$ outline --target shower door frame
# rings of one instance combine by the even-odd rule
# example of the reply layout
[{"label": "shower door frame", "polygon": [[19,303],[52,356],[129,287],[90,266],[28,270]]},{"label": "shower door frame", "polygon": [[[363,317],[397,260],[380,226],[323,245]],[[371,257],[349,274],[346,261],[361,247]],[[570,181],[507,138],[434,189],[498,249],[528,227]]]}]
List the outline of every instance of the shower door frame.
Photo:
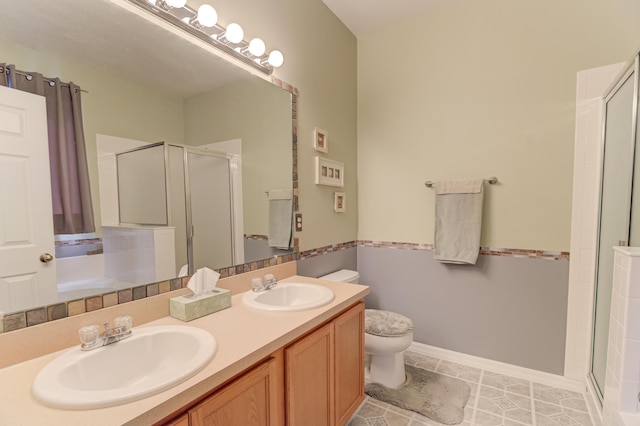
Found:
[{"label": "shower door frame", "polygon": [[231,154],[216,151],[200,149],[196,147],[186,145],[168,144],[183,148],[184,181],[185,189],[187,240],[187,254],[189,274],[195,273],[195,260],[193,242],[194,235],[191,206],[191,186],[189,170],[189,161],[188,156],[189,152],[195,153],[201,155],[223,159],[227,160],[229,173],[230,214],[231,242],[231,251],[232,265],[237,264],[238,250],[238,239],[236,222],[237,220],[235,208],[237,197],[242,195],[236,194],[234,180],[233,165],[234,159]]},{"label": "shower door frame", "polygon": [[[169,147],[176,147],[182,149],[182,160],[184,180],[186,235],[186,243],[188,274],[191,275],[196,272],[194,266],[193,229],[191,205],[191,193],[188,155],[190,151],[199,155],[224,159],[228,162],[231,226],[231,254],[232,262],[229,266],[244,262],[243,253],[243,235],[241,231],[243,224],[243,218],[235,215],[242,213],[242,194],[237,181],[239,176],[234,173],[234,167],[238,161],[233,154],[201,148],[194,146],[164,142],[149,143],[117,153],[116,156],[161,146],[163,147],[163,154],[164,188],[166,196],[164,209],[166,218],[165,223],[149,223],[123,222],[119,216],[119,223],[131,225],[175,226],[175,220],[171,206],[174,196],[171,189],[171,171],[169,165]],[[116,180],[118,181],[118,171],[116,167]],[[121,196],[118,194],[118,203]]]},{"label": "shower door frame", "polygon": [[[638,105],[640,93],[639,83],[640,79],[640,54],[636,54],[632,60],[621,70],[620,74],[603,95],[603,101],[604,107],[601,130],[601,146],[602,158],[600,174],[600,184],[596,242],[593,299],[591,322],[591,337],[588,379],[601,405],[603,404],[605,383],[598,383],[593,372],[594,359],[596,316],[599,274],[601,228],[602,204],[604,181],[604,175],[607,120],[607,104],[623,86],[632,75],[633,77],[633,90],[631,130],[631,143],[632,147],[631,158],[631,167],[630,184],[628,198],[628,212],[626,220],[626,226],[627,232],[625,238],[624,245],[628,245],[631,233],[633,204],[633,187],[635,167],[640,165],[635,163],[635,158],[638,147]],[[606,359],[604,381],[606,382]]]}]

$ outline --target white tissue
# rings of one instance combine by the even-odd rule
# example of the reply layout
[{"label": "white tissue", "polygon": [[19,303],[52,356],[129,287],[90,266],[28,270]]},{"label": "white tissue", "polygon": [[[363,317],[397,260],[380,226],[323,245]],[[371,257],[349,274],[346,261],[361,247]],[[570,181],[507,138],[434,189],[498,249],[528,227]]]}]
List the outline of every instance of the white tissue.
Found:
[{"label": "white tissue", "polygon": [[213,291],[220,276],[220,274],[208,268],[204,267],[197,270],[193,276],[189,280],[187,286],[194,294],[194,297],[199,297],[204,295]]}]

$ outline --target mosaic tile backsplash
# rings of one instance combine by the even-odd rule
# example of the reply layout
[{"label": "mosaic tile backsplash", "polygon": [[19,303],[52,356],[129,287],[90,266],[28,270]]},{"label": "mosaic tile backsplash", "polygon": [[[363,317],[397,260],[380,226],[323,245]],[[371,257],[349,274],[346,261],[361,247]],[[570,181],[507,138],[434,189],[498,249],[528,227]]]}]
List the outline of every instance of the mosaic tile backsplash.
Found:
[{"label": "mosaic tile backsplash", "polygon": [[[24,311],[5,314],[0,323],[0,332],[8,332],[54,320],[81,314],[179,289],[185,287],[189,277],[184,277],[161,282],[142,285],[105,294],[93,296]],[[294,241],[294,253],[216,270],[223,278],[289,262],[306,259],[359,246],[367,247],[390,248],[401,250],[412,250],[433,251],[433,244],[424,244],[360,240],[331,245],[299,252],[299,241],[296,237]],[[522,257],[552,260],[569,260],[569,252],[562,252],[534,250],[493,248],[481,247],[480,255],[512,257]]]},{"label": "mosaic tile backsplash", "polygon": [[[406,243],[404,242],[390,242],[363,240],[357,240],[323,247],[305,251],[299,254],[299,259],[304,259],[349,248],[361,246],[366,247],[406,250],[433,251],[433,244]],[[563,251],[552,251],[521,249],[499,248],[480,247],[480,255],[498,256],[520,258],[531,258],[555,260],[569,260],[570,253]]]}]

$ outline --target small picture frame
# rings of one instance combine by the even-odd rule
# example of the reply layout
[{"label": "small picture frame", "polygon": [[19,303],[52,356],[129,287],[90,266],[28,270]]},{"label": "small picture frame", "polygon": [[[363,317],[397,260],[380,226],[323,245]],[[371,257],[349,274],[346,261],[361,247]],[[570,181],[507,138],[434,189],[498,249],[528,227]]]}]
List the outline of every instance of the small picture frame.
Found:
[{"label": "small picture frame", "polygon": [[314,149],[319,152],[328,153],[328,132],[317,127],[314,127]]},{"label": "small picture frame", "polygon": [[343,192],[335,192],[334,195],[334,211],[337,212],[345,212],[346,210],[346,194]]},{"label": "small picture frame", "polygon": [[315,159],[315,184],[339,187],[344,187],[344,164],[340,162],[335,161],[316,156]]}]

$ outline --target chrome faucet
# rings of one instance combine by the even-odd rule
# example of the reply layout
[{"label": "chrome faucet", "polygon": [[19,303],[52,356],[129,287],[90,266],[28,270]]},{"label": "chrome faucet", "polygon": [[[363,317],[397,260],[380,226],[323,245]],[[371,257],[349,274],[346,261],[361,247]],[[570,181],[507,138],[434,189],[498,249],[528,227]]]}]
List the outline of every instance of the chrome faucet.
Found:
[{"label": "chrome faucet", "polygon": [[79,330],[79,334],[81,342],[81,350],[86,351],[91,350],[114,343],[132,336],[131,326],[132,320],[130,316],[119,316],[114,321],[114,327],[111,329],[109,323],[105,323],[103,333],[99,334],[99,327],[95,325],[84,326]]},{"label": "chrome faucet", "polygon": [[276,286],[278,282],[277,278],[272,274],[266,274],[263,279],[257,278],[252,279],[253,292],[258,292],[268,290]]}]

